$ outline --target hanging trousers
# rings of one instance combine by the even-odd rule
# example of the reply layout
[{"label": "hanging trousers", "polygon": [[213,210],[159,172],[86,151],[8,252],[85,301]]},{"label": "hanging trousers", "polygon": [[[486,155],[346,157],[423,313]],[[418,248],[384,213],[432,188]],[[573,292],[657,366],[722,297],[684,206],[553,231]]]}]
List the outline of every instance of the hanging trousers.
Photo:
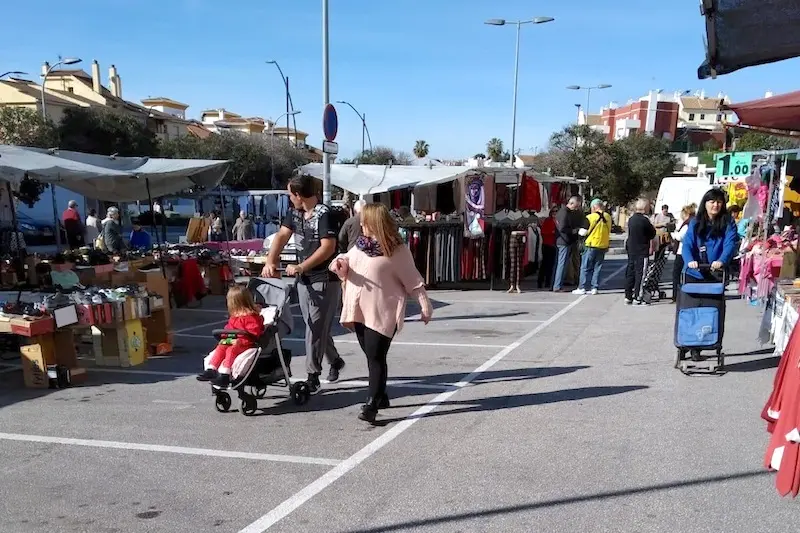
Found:
[{"label": "hanging trousers", "polygon": [[629,300],[641,300],[642,296],[641,292],[642,282],[648,266],[649,256],[645,255],[629,255],[626,269],[625,292],[625,298]]},{"label": "hanging trousers", "polygon": [[519,287],[521,272],[523,255],[525,251],[524,238],[523,234],[516,232],[512,232],[510,242],[509,252],[510,258],[510,270],[509,281],[512,287]]},{"label": "hanging trousers", "polygon": [[377,405],[380,399],[386,395],[388,372],[387,356],[392,340],[392,338],[383,335],[361,323],[355,323],[354,328],[359,343],[367,358],[369,381],[369,398]]}]

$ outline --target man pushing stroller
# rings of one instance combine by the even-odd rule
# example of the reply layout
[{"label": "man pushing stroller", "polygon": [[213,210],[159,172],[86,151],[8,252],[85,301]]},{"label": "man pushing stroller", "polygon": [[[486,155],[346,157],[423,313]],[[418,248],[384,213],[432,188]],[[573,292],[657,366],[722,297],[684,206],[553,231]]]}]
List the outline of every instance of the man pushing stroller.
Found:
[{"label": "man pushing stroller", "polygon": [[315,179],[310,176],[296,175],[289,180],[288,189],[292,205],[282,222],[281,227],[275,236],[262,272],[263,277],[277,277],[280,254],[293,234],[298,248],[297,254],[298,264],[288,266],[286,271],[289,276],[297,276],[297,290],[299,305],[306,329],[305,336],[306,363],[309,389],[312,394],[319,391],[323,356],[331,364],[327,382],[333,383],[339,380],[339,374],[345,365],[334,344],[331,331],[336,312],[339,308],[341,295],[341,284],[328,268],[337,250],[338,231],[329,208],[317,199]]}]

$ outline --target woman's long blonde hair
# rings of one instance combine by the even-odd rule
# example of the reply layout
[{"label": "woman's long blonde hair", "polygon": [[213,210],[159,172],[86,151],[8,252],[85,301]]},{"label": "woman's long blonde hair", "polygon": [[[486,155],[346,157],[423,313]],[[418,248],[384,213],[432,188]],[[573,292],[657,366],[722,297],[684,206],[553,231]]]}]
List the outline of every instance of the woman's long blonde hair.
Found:
[{"label": "woman's long blonde hair", "polygon": [[382,252],[385,256],[390,257],[398,246],[402,246],[403,242],[400,236],[397,225],[385,205],[377,203],[373,203],[364,205],[360,213],[361,223],[378,243]]},{"label": "woman's long blonde hair", "polygon": [[259,310],[254,301],[250,293],[245,287],[238,285],[231,286],[227,293],[226,300],[227,308],[230,316],[241,316],[251,314],[258,314]]},{"label": "woman's long blonde hair", "polygon": [[695,216],[697,209],[697,204],[693,203],[683,207],[681,211],[682,218],[685,220]]}]

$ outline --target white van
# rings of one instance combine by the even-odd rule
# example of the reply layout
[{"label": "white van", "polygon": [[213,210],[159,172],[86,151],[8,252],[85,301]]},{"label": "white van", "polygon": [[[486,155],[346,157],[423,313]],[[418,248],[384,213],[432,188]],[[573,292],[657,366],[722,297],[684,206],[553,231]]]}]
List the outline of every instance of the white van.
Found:
[{"label": "white van", "polygon": [[714,188],[709,183],[708,178],[688,177],[667,177],[662,180],[657,196],[655,208],[656,212],[660,212],[661,208],[665,204],[669,206],[669,211],[677,218],[679,218],[680,211],[685,206],[693,203],[699,205],[703,196],[709,189]]}]

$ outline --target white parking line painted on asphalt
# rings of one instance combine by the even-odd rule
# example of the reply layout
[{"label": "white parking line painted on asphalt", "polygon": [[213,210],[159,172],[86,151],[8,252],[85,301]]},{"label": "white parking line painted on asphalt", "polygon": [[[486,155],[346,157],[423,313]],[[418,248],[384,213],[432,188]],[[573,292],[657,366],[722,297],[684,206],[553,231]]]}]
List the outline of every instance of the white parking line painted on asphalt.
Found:
[{"label": "white parking line painted on asphalt", "polygon": [[587,297],[581,296],[547,320],[504,348],[454,385],[453,389],[441,393],[403,420],[392,427],[361,449],[251,524],[242,529],[239,533],[262,533],[303,505],[312,498],[369,458],[408,429],[419,420],[436,409],[441,404],[447,401],[462,388],[469,384],[515,350],[562,317]]},{"label": "white parking line painted on asphalt", "polygon": [[217,320],[217,321],[201,324],[189,327],[183,328],[179,330],[176,330],[172,333],[177,334],[199,328],[217,325],[223,324],[227,323],[227,320]]},{"label": "white parking line painted on asphalt", "polygon": [[[398,345],[428,347],[445,347],[468,348],[503,348],[508,345],[502,344],[478,344],[456,343],[417,342],[397,341],[393,341],[392,346]],[[182,333],[175,333],[174,336],[178,337],[211,339],[210,335],[202,335]],[[358,344],[358,340],[354,339],[333,338],[335,343],[354,344]],[[283,342],[287,342],[300,343],[305,342],[305,338],[287,337],[282,339]]]},{"label": "white parking line painted on asphalt", "polygon": [[185,447],[97,440],[68,438],[8,433],[0,433],[0,440],[54,444],[125,450],[157,452],[210,457],[253,460],[258,461],[280,462],[329,466],[335,466],[341,463],[340,460],[312,457],[257,453]]}]

